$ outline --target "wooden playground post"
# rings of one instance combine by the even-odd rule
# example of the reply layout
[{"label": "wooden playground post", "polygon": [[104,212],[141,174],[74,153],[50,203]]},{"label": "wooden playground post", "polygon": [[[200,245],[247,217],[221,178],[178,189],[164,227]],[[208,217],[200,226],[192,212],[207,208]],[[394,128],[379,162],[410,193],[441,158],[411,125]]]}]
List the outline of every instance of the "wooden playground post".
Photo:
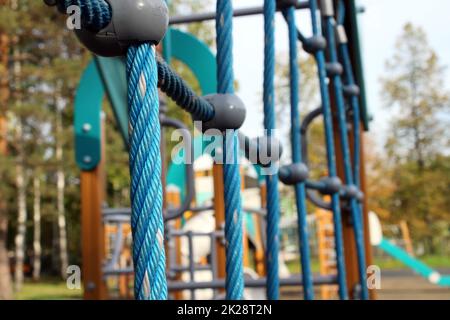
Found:
[{"label": "wooden playground post", "polygon": [[[352,297],[354,292],[353,291],[359,283],[358,268],[356,245],[354,237],[353,225],[351,221],[351,213],[342,209],[342,222],[345,260],[348,291],[349,296]],[[366,181],[364,149],[364,134],[361,127],[360,152],[360,173],[361,189],[365,196],[362,204],[363,212],[362,211],[363,219],[364,238],[365,244],[366,266],[372,265],[372,248],[370,242],[370,233],[368,222],[368,209]],[[343,157],[341,149],[341,140],[339,132],[339,124],[336,115],[336,108],[334,92],[330,90],[332,104],[333,122],[333,126],[335,141],[335,146],[337,170],[338,175],[343,182],[345,181]],[[353,135],[349,134],[350,153],[353,160],[354,146]],[[375,290],[369,290],[370,299],[376,299]]]},{"label": "wooden playground post", "polygon": [[[224,191],[223,170],[223,165],[214,163],[213,166],[213,174],[214,196],[214,204],[213,204],[215,216],[216,230],[224,231],[225,215]],[[217,265],[218,269],[217,271],[217,275],[219,279],[225,279],[226,275],[226,256],[225,247],[223,244],[224,237],[222,238],[216,238]],[[221,292],[225,291],[222,288]]]},{"label": "wooden playground post", "polygon": [[[250,267],[249,248],[248,233],[245,226],[246,226],[245,219],[245,213],[243,213],[243,225],[244,223],[243,230],[243,263],[244,267]],[[241,186],[241,191],[244,192],[245,190],[245,173],[242,166],[240,166]]]},{"label": "wooden playground post", "polygon": [[[359,283],[357,255],[353,229],[350,212],[342,210],[342,222],[345,260],[348,291],[349,297],[353,296],[353,291]],[[363,124],[361,120],[360,125],[360,174],[361,190],[364,194],[364,199],[362,204],[363,210],[363,225],[365,246],[366,266],[372,265],[372,250],[370,242],[370,238],[368,220],[368,208],[364,149],[364,133]],[[352,16],[357,14],[355,11],[355,5],[354,0],[345,1],[347,12],[345,26],[349,31],[347,35],[353,65],[361,64],[361,60],[359,56],[359,45],[357,21]],[[337,173],[340,179],[345,183],[343,156],[341,148],[341,139],[339,131],[339,125],[337,117],[337,108],[334,90],[330,87],[331,106],[333,117],[333,129],[336,157]],[[354,149],[354,141],[352,132],[349,132],[349,139],[351,159],[353,159]],[[362,91],[364,88],[364,81],[362,77],[362,72],[355,71],[355,75],[357,83],[361,84]],[[376,299],[375,290],[369,290],[369,299]]]},{"label": "wooden playground post", "polygon": [[[266,276],[265,252],[265,244],[263,243],[262,230],[262,224],[261,222],[263,218],[260,216],[254,216],[255,225],[256,233],[256,238],[257,246],[255,252],[255,257],[256,271],[259,276]],[[261,208],[266,208],[267,192],[265,182],[263,182],[260,186]]]},{"label": "wooden playground post", "polygon": [[107,291],[106,282],[104,281],[102,268],[105,255],[105,242],[104,227],[102,217],[102,207],[105,195],[105,190],[104,186],[105,180],[105,172],[104,168],[105,164],[105,150],[104,146],[105,142],[104,127],[104,123],[102,119],[101,150],[102,157],[99,164],[93,171],[81,171],[81,215],[82,237],[82,259],[83,263],[82,272],[84,290],[83,294],[83,298],[87,300],[102,300],[107,299]]},{"label": "wooden playground post", "polygon": [[[318,244],[318,250],[320,273],[322,275],[335,275],[337,272],[334,253],[334,236],[333,213],[330,211],[319,208],[315,210],[316,225],[316,229]],[[336,285],[325,285],[320,287],[321,297],[324,300],[328,300],[337,297],[338,289]],[[331,200],[329,196],[325,197],[326,202]]]}]

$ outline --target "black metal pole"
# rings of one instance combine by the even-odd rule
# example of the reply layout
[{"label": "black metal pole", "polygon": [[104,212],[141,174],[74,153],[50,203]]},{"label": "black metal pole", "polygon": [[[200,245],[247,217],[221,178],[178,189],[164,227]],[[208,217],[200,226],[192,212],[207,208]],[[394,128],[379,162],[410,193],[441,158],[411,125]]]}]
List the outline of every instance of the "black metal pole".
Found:
[{"label": "black metal pole", "polygon": [[[169,24],[172,25],[193,23],[214,20],[216,17],[216,12],[209,12],[207,13],[197,13],[189,15],[175,16],[170,19]],[[255,7],[237,9],[235,10],[233,16],[236,17],[241,17],[262,14],[263,12],[263,6]],[[296,4],[296,9],[305,9],[309,8],[309,1],[299,1],[297,5]],[[278,12],[282,10],[282,8],[277,8]]]}]

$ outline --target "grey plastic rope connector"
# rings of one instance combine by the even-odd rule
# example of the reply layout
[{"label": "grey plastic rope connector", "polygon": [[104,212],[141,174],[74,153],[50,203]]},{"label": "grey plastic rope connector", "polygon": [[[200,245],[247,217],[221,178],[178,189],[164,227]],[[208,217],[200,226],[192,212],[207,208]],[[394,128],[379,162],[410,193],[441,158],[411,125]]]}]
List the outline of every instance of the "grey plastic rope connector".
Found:
[{"label": "grey plastic rope connector", "polygon": [[89,50],[98,55],[107,57],[120,56],[126,55],[129,46],[147,43],[158,44],[163,38],[168,28],[169,20],[168,8],[164,0],[133,0],[129,1],[117,0],[106,0],[110,6],[112,11],[112,20],[105,28],[97,32],[93,32],[84,28],[75,31],[78,38]]},{"label": "grey plastic rope connector", "polygon": [[324,188],[320,190],[321,193],[325,195],[332,195],[340,192],[342,188],[342,183],[339,177],[327,177],[320,180],[324,185]]},{"label": "grey plastic rope connector", "polygon": [[357,199],[360,191],[355,185],[344,185],[342,189],[342,195],[341,193],[342,198],[347,199]]},{"label": "grey plastic rope connector", "polygon": [[327,43],[326,39],[322,36],[312,36],[314,37],[307,38],[305,42],[303,44],[303,48],[307,53],[312,54],[316,53],[317,51],[324,50],[326,49]]},{"label": "grey plastic rope connector", "polygon": [[309,177],[309,170],[305,163],[297,163],[296,164],[292,164],[281,167],[279,171],[279,179],[283,184],[288,185],[295,185],[299,183],[305,182]]},{"label": "grey plastic rope connector", "polygon": [[251,139],[250,143],[249,158],[250,162],[267,168],[278,162],[281,158],[283,151],[282,146],[280,142],[276,137],[268,136],[264,136]]},{"label": "grey plastic rope connector", "polygon": [[[232,130],[236,130],[240,128],[244,122],[246,117],[246,107],[242,100],[236,94],[213,94],[202,97],[214,108],[214,115],[211,120],[202,122],[202,132],[212,129],[223,131],[231,129]],[[202,119],[193,119],[198,120]]]},{"label": "grey plastic rope connector", "polygon": [[320,5],[321,12],[323,16],[328,17],[333,17],[334,15],[334,9],[333,0],[321,0]]},{"label": "grey plastic rope connector", "polygon": [[343,88],[343,92],[345,96],[350,97],[355,96],[359,96],[360,94],[360,87],[355,84],[351,84],[353,85],[345,85]]},{"label": "grey plastic rope connector", "polygon": [[336,76],[338,75],[342,75],[343,71],[343,68],[341,64],[337,62],[333,62],[335,63],[326,63],[326,67],[325,65],[327,76],[330,77]]},{"label": "grey plastic rope connector", "polygon": [[338,44],[346,44],[348,43],[348,39],[345,28],[343,25],[338,25],[336,28],[336,39]]},{"label": "grey plastic rope connector", "polygon": [[276,0],[277,9],[279,9],[279,10],[287,8],[291,6],[295,7],[298,3],[298,0]]},{"label": "grey plastic rope connector", "polygon": [[358,192],[356,196],[356,199],[360,202],[362,202],[364,199],[364,193],[360,190],[358,190]]}]

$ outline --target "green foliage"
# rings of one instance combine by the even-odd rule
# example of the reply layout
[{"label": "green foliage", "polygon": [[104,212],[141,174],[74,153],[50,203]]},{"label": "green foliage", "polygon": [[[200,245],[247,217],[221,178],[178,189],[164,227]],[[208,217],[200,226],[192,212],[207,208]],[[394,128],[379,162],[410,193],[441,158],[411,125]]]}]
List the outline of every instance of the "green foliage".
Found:
[{"label": "green foliage", "polygon": [[15,294],[15,299],[20,300],[61,300],[76,299],[78,300],[82,298],[82,290],[71,290],[67,288],[67,283],[52,279],[46,279],[38,283],[32,282],[26,282],[23,287],[23,290]]},{"label": "green foliage", "polygon": [[[8,149],[7,161],[1,163],[1,176],[5,178],[3,184],[10,201],[8,206],[10,217],[9,245],[12,249],[16,221],[15,217],[17,201],[14,179],[15,172],[14,167],[19,161],[23,163],[26,172],[27,206],[28,212],[32,212],[32,188],[31,179],[33,175],[41,175],[43,180],[42,197],[42,225],[43,231],[42,244],[45,262],[51,255],[58,255],[54,251],[54,234],[56,219],[56,179],[55,174],[58,166],[62,166],[66,176],[65,203],[68,229],[69,249],[73,263],[79,263],[79,186],[78,179],[79,173],[74,161],[72,124],[74,92],[89,55],[79,44],[72,32],[66,29],[63,16],[39,2],[30,0],[18,1],[17,9],[13,10],[8,6],[1,6],[0,11],[2,16],[8,17],[8,26],[13,26],[8,30],[12,43],[9,60],[9,70],[10,77],[9,86],[10,96],[7,109],[8,129],[7,135]],[[57,161],[55,152],[56,141],[60,141],[63,146],[63,160]],[[57,109],[62,115],[62,131],[57,134],[55,129]],[[27,240],[31,248],[31,238],[32,224],[29,219],[27,223],[29,229]],[[17,134],[18,123],[22,123],[23,135]],[[44,268],[51,269],[49,263],[44,262]],[[1,30],[6,30],[2,25]]]}]

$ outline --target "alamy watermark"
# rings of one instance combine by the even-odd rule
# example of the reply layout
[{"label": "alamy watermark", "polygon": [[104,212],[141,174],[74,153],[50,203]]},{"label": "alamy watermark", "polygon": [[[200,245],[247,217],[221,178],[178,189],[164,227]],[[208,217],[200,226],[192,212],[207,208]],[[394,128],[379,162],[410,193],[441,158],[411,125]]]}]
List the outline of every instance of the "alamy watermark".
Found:
[{"label": "alamy watermark", "polygon": [[[210,155],[216,164],[228,164],[228,165],[249,163],[262,165],[261,175],[273,175],[277,173],[279,168],[280,145],[277,138],[279,134],[278,130],[264,130],[264,138],[246,140],[243,136],[239,136],[235,130],[226,130],[225,132],[215,129],[208,129],[194,137],[198,140],[201,139],[201,143],[192,143],[191,132],[186,129],[175,129],[170,136],[170,141],[176,143],[171,152],[171,162],[176,165],[192,164],[195,160],[195,155],[202,154]],[[194,126],[202,132],[202,121],[195,121]],[[224,145],[227,148],[235,148],[233,152],[228,152],[224,153]],[[196,149],[201,148],[201,150]]]},{"label": "alamy watermark", "polygon": [[70,5],[72,6],[67,7],[66,14],[67,12],[68,17],[66,20],[66,25],[69,30],[80,30],[81,28],[81,9],[79,6],[75,5]]},{"label": "alamy watermark", "polygon": [[367,275],[367,288],[371,290],[380,290],[381,288],[381,269],[379,266],[375,265],[371,265],[369,266],[368,266],[366,271]]},{"label": "alamy watermark", "polygon": [[66,271],[67,275],[66,285],[69,290],[81,290],[81,268],[77,265],[71,265],[69,266],[68,266]]}]

